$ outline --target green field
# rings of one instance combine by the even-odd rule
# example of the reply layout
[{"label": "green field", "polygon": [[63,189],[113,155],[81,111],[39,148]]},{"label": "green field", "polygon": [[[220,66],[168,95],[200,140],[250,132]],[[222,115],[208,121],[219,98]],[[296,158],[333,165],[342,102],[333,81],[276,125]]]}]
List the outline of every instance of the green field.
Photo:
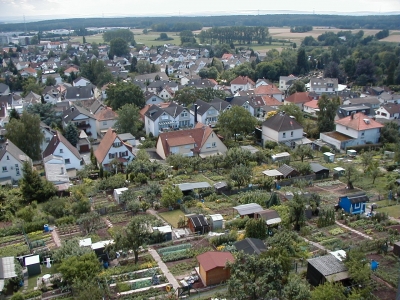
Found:
[{"label": "green field", "polygon": [[381,208],[378,207],[377,211],[379,212],[383,212],[388,213],[389,216],[395,218],[400,218],[400,205],[396,205],[392,206],[389,206]]},{"label": "green field", "polygon": [[162,212],[164,213],[159,213],[159,216],[169,223],[169,224],[175,228],[178,228],[178,222],[181,217],[184,218],[185,215],[184,214],[181,210],[172,210],[174,211]]}]

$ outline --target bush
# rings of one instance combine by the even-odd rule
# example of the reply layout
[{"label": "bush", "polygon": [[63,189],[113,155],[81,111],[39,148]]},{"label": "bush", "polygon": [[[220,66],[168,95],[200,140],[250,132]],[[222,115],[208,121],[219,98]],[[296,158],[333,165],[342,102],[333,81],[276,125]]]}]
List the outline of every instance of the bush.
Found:
[{"label": "bush", "polygon": [[57,226],[65,224],[75,224],[76,220],[73,216],[64,216],[66,217],[59,218],[55,220],[55,223]]},{"label": "bush", "polygon": [[275,148],[277,145],[278,147],[278,143],[273,141],[266,141],[265,144],[265,148],[267,149],[271,149],[271,150]]},{"label": "bush", "polygon": [[230,233],[217,236],[213,237],[210,239],[210,243],[215,247],[217,247],[223,244],[232,243],[236,241],[238,237],[238,235],[236,231],[231,231]]},{"label": "bush", "polygon": [[247,216],[243,218],[238,218],[233,220],[229,222],[226,222],[225,227],[227,229],[244,229],[246,225],[247,221],[248,223],[249,218]]},{"label": "bush", "polygon": [[34,291],[33,291],[25,293],[24,294],[25,299],[28,299],[38,297],[42,295],[42,292],[38,290]]}]

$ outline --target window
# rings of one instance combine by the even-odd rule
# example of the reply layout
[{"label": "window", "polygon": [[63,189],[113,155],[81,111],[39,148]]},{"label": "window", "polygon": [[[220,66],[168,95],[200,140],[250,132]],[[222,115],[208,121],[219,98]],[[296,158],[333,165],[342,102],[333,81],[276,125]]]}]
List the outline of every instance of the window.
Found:
[{"label": "window", "polygon": [[216,146],[216,142],[213,142],[212,144],[212,148],[215,148]]},{"label": "window", "polygon": [[65,159],[65,164],[70,164],[70,159]]},{"label": "window", "polygon": [[293,137],[293,131],[291,131],[291,137]]},{"label": "window", "polygon": [[3,166],[2,169],[3,172],[7,172],[7,167],[5,166]]},{"label": "window", "polygon": [[63,149],[60,149],[60,153],[63,153]]},{"label": "window", "polygon": [[103,121],[103,125],[107,125],[107,121]]},{"label": "window", "polygon": [[283,133],[283,138],[286,138],[286,133]]},{"label": "window", "polygon": [[361,136],[364,136],[365,134],[365,132],[363,132],[362,131]]},{"label": "window", "polygon": [[207,143],[206,146],[206,148],[211,148],[211,143]]},{"label": "window", "polygon": [[9,160],[9,156],[7,154],[7,160]]},{"label": "window", "polygon": [[157,100],[154,96],[154,98],[152,98],[152,101],[155,102]]},{"label": "window", "polygon": [[187,117],[187,112],[182,112],[181,115],[181,117]]},{"label": "window", "polygon": [[45,140],[45,142],[50,142],[50,138],[48,136]]},{"label": "window", "polygon": [[113,145],[113,147],[118,147],[122,146],[121,142],[115,142]]}]

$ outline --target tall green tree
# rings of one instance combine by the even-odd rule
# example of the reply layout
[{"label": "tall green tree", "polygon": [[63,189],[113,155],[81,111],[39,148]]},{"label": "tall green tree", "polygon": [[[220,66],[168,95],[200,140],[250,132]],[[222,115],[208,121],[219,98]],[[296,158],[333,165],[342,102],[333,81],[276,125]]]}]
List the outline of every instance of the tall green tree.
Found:
[{"label": "tall green tree", "polygon": [[282,291],[282,295],[285,300],[308,300],[311,298],[311,294],[310,290],[309,285],[306,281],[296,274],[291,274],[293,275],[289,276],[288,281],[285,285]]},{"label": "tall green tree", "polygon": [[23,98],[31,92],[35,93],[36,94],[41,95],[43,90],[42,86],[38,83],[36,78],[32,76],[31,76],[26,79],[23,80],[23,91],[21,95]]},{"label": "tall green tree", "polygon": [[235,165],[244,165],[248,166],[252,158],[251,152],[249,150],[240,148],[241,147],[235,147],[229,149],[226,154],[224,161],[227,166],[231,167]]},{"label": "tall green tree", "polygon": [[72,256],[64,260],[59,267],[58,270],[62,275],[64,280],[71,284],[81,281],[87,281],[95,277],[100,271],[100,264],[98,258],[94,252],[90,252],[79,256]]},{"label": "tall green tree", "polygon": [[126,104],[117,110],[117,120],[114,126],[118,133],[130,133],[134,136],[135,136],[139,133],[138,132],[142,125],[142,123],[140,120],[140,115],[138,106],[134,104]]},{"label": "tall green tree", "polygon": [[304,74],[308,72],[309,71],[309,67],[308,58],[305,52],[305,50],[304,48],[300,48],[298,51],[297,58],[297,73],[300,74]]},{"label": "tall green tree", "polygon": [[243,187],[248,184],[250,183],[252,176],[252,168],[248,166],[244,165],[237,165],[232,168],[230,175],[230,179],[234,181],[238,187],[238,188]]},{"label": "tall green tree", "polygon": [[115,83],[117,84],[109,85],[107,89],[107,101],[106,99],[107,104],[111,106],[113,110],[117,110],[126,104],[133,104],[140,108],[144,107],[145,103],[145,99],[142,90],[137,86],[132,83],[120,82]]},{"label": "tall green tree", "polygon": [[266,238],[266,224],[264,219],[263,218],[260,218],[256,219],[251,219],[246,223],[245,232],[245,236],[249,238],[255,238],[263,240]]},{"label": "tall green tree", "polygon": [[346,166],[344,166],[346,171],[345,172],[345,177],[347,184],[347,188],[350,189],[354,189],[353,182],[358,178],[359,174],[359,172],[354,164],[350,163],[352,164],[346,164]]},{"label": "tall green tree", "polygon": [[19,119],[12,118],[9,123],[5,125],[6,131],[6,137],[12,141],[15,145],[33,160],[39,160],[41,156],[41,151],[40,147],[43,140],[44,136],[40,128],[40,120],[39,116],[31,114],[25,111],[24,111]]},{"label": "tall green tree", "polygon": [[54,105],[50,103],[36,103],[32,105],[29,105],[25,110],[31,114],[40,116],[40,120],[44,123],[49,126],[53,126],[51,125],[55,123],[58,128],[61,128],[61,117],[56,113],[55,109],[55,105]]},{"label": "tall green tree", "polygon": [[300,145],[296,147],[293,153],[295,156],[301,159],[301,162],[303,162],[305,157],[312,158],[313,158],[313,152],[312,148],[308,145]]},{"label": "tall green tree", "polygon": [[256,124],[257,124],[257,119],[248,111],[242,106],[233,106],[232,108],[223,112],[219,117],[217,125],[223,133],[230,137],[234,136],[235,140],[238,134],[247,134],[253,132]]},{"label": "tall green tree", "polygon": [[[97,86],[101,86],[107,83],[111,83],[114,79],[110,71],[107,69],[102,60],[98,60],[94,59],[87,62],[88,63],[83,63],[80,69],[81,76],[87,78],[91,82]],[[71,79],[72,81],[74,76],[75,78],[75,74],[71,73]]]},{"label": "tall green tree", "polygon": [[64,137],[70,142],[72,146],[76,147],[77,144],[79,140],[79,131],[75,124],[69,122],[65,128],[64,131]]},{"label": "tall green tree", "polygon": [[160,201],[161,201],[161,204],[165,207],[174,207],[179,199],[182,199],[183,195],[182,191],[181,191],[177,185],[176,186],[170,185],[168,185],[163,188]]},{"label": "tall green tree", "polygon": [[319,112],[318,110],[317,112],[318,120],[317,122],[319,131],[322,132],[329,132],[335,130],[335,126],[334,122],[337,110],[340,104],[340,100],[339,97],[333,98],[334,99],[329,99],[326,95],[322,95],[318,101]]},{"label": "tall green tree", "polygon": [[231,276],[227,282],[229,299],[245,300],[252,299],[271,299],[279,296],[283,287],[283,277],[284,275],[282,267],[278,261],[270,257],[262,258],[252,255],[247,255],[240,251],[236,256],[236,257],[234,262],[227,262],[227,267],[229,267]]},{"label": "tall green tree", "polygon": [[380,137],[380,141],[382,144],[393,143],[398,143],[399,141],[399,136],[400,138],[398,127],[399,127],[397,123],[393,122],[387,122],[389,123],[385,123],[383,128],[381,130]]},{"label": "tall green tree", "polygon": [[339,282],[340,283],[333,283],[328,281],[318,286],[312,291],[311,296],[311,300],[346,300],[347,298],[344,293],[345,289],[343,285]]},{"label": "tall green tree", "polygon": [[289,87],[288,94],[291,95],[297,92],[305,92],[306,90],[304,82],[300,80],[295,80],[292,85]]},{"label": "tall green tree", "polygon": [[104,32],[103,34],[103,38],[105,42],[110,42],[115,39],[120,38],[124,40],[125,42],[130,44],[135,43],[134,36],[134,35],[132,31],[128,29],[117,29],[119,30],[115,30]]},{"label": "tall green tree", "polygon": [[287,105],[282,105],[278,108],[278,112],[282,112],[286,113],[286,114],[294,117],[296,121],[302,125],[304,124],[304,118],[302,110],[295,104],[293,103],[291,103]]},{"label": "tall green tree", "polygon": [[306,200],[303,195],[299,193],[295,193],[293,199],[288,202],[289,210],[290,208],[290,216],[291,222],[294,226],[295,231],[299,231],[301,227],[305,222],[305,212]]},{"label": "tall green tree", "polygon": [[118,38],[111,40],[110,43],[109,55],[111,58],[115,56],[123,56],[129,54],[129,49],[128,44],[124,39],[120,38]]}]

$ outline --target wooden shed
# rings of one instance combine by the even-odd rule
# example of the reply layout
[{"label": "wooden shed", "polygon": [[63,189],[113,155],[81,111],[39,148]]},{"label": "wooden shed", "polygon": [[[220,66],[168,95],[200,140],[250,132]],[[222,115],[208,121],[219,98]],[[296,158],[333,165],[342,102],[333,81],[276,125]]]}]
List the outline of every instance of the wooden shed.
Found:
[{"label": "wooden shed", "polygon": [[229,252],[223,252],[209,251],[197,256],[197,260],[199,263],[198,273],[204,285],[207,286],[218,284],[227,280],[230,278],[230,269],[225,267],[227,262],[234,262],[234,256]]},{"label": "wooden shed", "polygon": [[263,209],[259,204],[255,203],[247,203],[249,204],[245,204],[233,207],[233,209],[237,211],[237,212],[240,216],[242,218],[246,216],[247,216],[250,218],[254,218],[254,214],[263,210]]},{"label": "wooden shed", "polygon": [[400,257],[400,242],[398,242],[394,244],[393,247],[393,253],[398,257]]},{"label": "wooden shed", "polygon": [[187,219],[188,217],[187,226],[192,232],[197,233],[203,234],[209,232],[210,228],[209,224],[207,220],[204,215],[200,215],[195,214],[191,215],[186,215]]},{"label": "wooden shed", "polygon": [[329,254],[324,256],[308,259],[307,272],[306,278],[311,285],[316,286],[323,284],[327,281],[332,282],[337,282],[345,280],[349,278],[349,275],[346,267],[344,263],[332,254]]},{"label": "wooden shed", "polygon": [[312,162],[311,161],[310,166],[312,170],[316,175],[317,180],[318,179],[327,178],[329,177],[329,172],[330,172],[329,168],[327,168],[318,163]]},{"label": "wooden shed", "polygon": [[234,245],[237,251],[242,251],[247,254],[252,255],[259,255],[263,252],[267,250],[267,249],[263,241],[259,239],[253,238],[246,238],[242,240],[235,242]]},{"label": "wooden shed", "polygon": [[30,277],[40,274],[41,274],[41,270],[40,261],[39,255],[33,255],[35,256],[26,257],[25,260],[25,265],[27,268],[29,278]]}]

